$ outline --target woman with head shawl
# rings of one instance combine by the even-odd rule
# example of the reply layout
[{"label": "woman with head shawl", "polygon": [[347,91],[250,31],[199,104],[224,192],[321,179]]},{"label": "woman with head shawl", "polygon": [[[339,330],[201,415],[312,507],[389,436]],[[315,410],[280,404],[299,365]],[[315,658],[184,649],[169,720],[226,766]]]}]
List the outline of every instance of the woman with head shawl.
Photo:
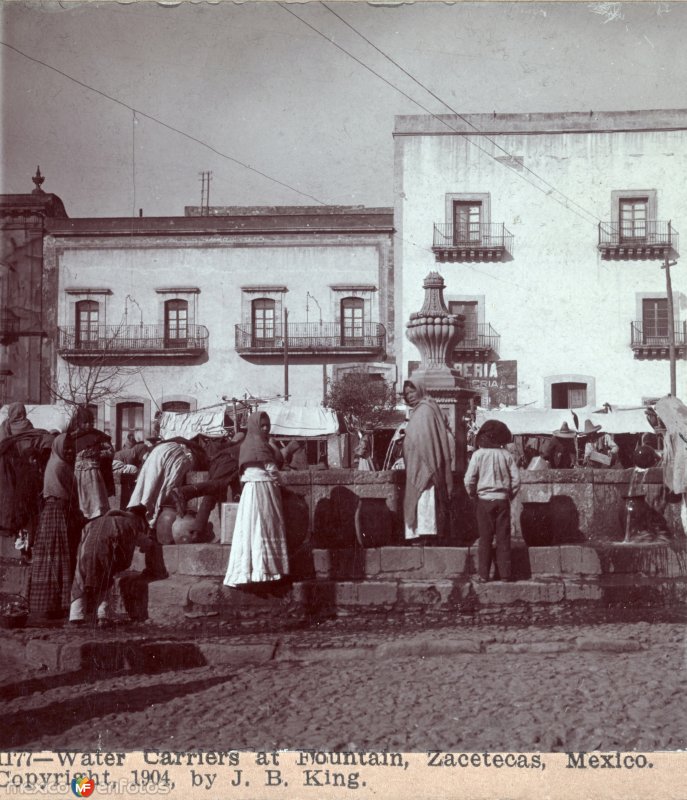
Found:
[{"label": "woman with head shawl", "polygon": [[63,616],[69,607],[71,586],[82,523],[73,466],[74,457],[73,446],[67,434],[61,434],[54,439],[50,458],[46,467],[43,484],[44,507],[41,514],[32,555],[29,597],[30,613],[36,617],[57,618]]},{"label": "woman with head shawl", "polygon": [[455,447],[450,430],[437,403],[427,396],[424,384],[420,376],[404,382],[403,396],[411,411],[403,443],[403,456],[406,473],[406,482],[404,502],[405,539],[414,544],[433,539],[447,532],[449,521],[449,504],[453,489],[452,463]]},{"label": "woman with head shawl", "polygon": [[224,584],[228,586],[239,586],[253,583],[279,580],[289,572],[285,530],[280,491],[277,481],[276,453],[269,441],[270,421],[268,414],[257,412],[248,419],[246,436],[239,449],[239,469],[243,486],[235,524],[228,566]]},{"label": "woman with head shawl", "polygon": [[21,403],[16,402],[9,405],[7,410],[8,414],[6,419],[0,425],[0,441],[6,438],[27,432],[33,429],[32,423],[28,420],[25,406]]},{"label": "woman with head shawl", "polygon": [[113,451],[110,439],[105,433],[94,428],[94,417],[88,406],[78,406],[67,431],[76,454],[75,473],[81,511],[86,519],[93,519],[106,513],[110,509],[108,496],[114,495],[114,484],[112,476],[112,463]]},{"label": "woman with head shawl", "polygon": [[2,431],[0,438],[0,531],[6,535],[17,535],[22,529],[27,531],[31,545],[40,513],[40,499],[42,488],[44,468],[47,462],[54,437],[45,430],[35,428],[25,416],[24,406],[19,403],[11,404],[9,417],[0,427]]}]

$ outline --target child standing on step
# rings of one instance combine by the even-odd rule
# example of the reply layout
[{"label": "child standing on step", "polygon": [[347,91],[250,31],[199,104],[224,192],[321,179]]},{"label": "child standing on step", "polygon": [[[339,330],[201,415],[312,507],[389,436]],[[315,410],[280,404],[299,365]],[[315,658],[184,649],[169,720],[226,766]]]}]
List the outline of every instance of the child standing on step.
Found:
[{"label": "child standing on step", "polygon": [[472,455],[464,479],[464,484],[470,497],[477,498],[476,509],[479,535],[478,554],[478,573],[477,582],[486,582],[489,578],[492,556],[492,540],[496,541],[496,566],[500,580],[511,581],[510,522],[510,502],[516,495],[520,487],[519,471],[514,456],[504,447],[513,439],[506,425],[496,420],[488,420],[477,433],[475,442],[478,449]]}]

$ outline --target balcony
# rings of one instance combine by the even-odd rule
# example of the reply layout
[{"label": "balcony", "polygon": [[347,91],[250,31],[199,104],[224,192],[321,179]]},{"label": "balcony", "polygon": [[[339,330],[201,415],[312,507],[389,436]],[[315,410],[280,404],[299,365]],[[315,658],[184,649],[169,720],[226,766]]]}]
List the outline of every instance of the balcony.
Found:
[{"label": "balcony", "polygon": [[492,262],[510,260],[513,252],[513,236],[505,227],[503,223],[481,223],[477,225],[472,225],[467,229],[460,228],[456,229],[453,224],[435,223],[433,244],[432,249],[438,262]]},{"label": "balcony", "polygon": [[163,360],[195,359],[203,357],[207,352],[209,333],[207,327],[200,325],[188,325],[185,330],[186,336],[169,337],[164,325],[139,325],[105,326],[101,325],[78,331],[76,327],[58,327],[58,353],[65,359],[73,361],[114,360],[135,358],[140,359],[159,358]]},{"label": "balcony", "polygon": [[494,357],[498,358],[500,347],[500,336],[489,323],[481,323],[467,330],[463,339],[455,347],[453,351],[453,357],[455,361],[485,361]]},{"label": "balcony", "polygon": [[603,260],[637,260],[660,259],[678,256],[678,233],[672,226],[670,221],[647,220],[630,225],[618,221],[598,223],[598,249]]},{"label": "balcony", "polygon": [[[669,339],[667,330],[653,324],[649,329],[642,321],[631,322],[631,345],[636,359],[669,359]],[[675,350],[676,358],[687,358],[687,323],[676,320],[674,324],[675,336]]]},{"label": "balcony", "polygon": [[[289,356],[343,355],[348,356],[372,356],[384,354],[387,335],[384,326],[379,323],[367,322],[357,325],[351,330],[343,329],[339,323],[325,322],[310,322],[306,323],[288,323],[287,340]],[[245,356],[270,358],[284,355],[285,341],[282,331],[277,332],[271,337],[257,334],[253,326],[249,324],[240,324],[235,326],[235,348],[238,353]]]}]

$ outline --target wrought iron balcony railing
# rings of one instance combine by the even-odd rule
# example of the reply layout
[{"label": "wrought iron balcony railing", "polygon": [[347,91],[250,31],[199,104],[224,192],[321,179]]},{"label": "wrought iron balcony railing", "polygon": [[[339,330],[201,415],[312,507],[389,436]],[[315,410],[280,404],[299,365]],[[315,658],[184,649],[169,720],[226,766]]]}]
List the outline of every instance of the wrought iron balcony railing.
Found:
[{"label": "wrought iron balcony railing", "polygon": [[490,323],[480,323],[473,326],[466,327],[464,338],[455,346],[454,353],[463,354],[468,351],[476,355],[487,355],[491,353],[499,354],[500,346],[500,336],[495,330]]},{"label": "wrought iron balcony railing", "polygon": [[513,254],[513,236],[505,227],[504,223],[483,223],[466,226],[458,226],[448,223],[435,223],[432,249],[436,256],[437,261],[500,261]]},{"label": "wrought iron balcony railing", "polygon": [[[633,321],[631,325],[631,346],[635,353],[635,358],[668,358],[670,344],[667,326],[653,324],[648,326],[642,321]],[[687,356],[687,321],[675,320],[674,325],[675,337],[674,335],[676,354],[681,359]]]},{"label": "wrought iron balcony railing", "polygon": [[678,255],[678,233],[669,221],[649,220],[643,220],[630,223],[621,221],[600,222],[598,226],[598,247],[604,259],[639,259],[662,258],[668,255]]},{"label": "wrought iron balcony railing", "polygon": [[158,355],[167,357],[200,355],[207,350],[209,334],[208,329],[202,325],[188,325],[184,328],[170,329],[163,325],[98,325],[80,329],[76,326],[58,327],[58,351],[62,356],[81,357],[111,356],[109,357]]},{"label": "wrought iron balcony railing", "polygon": [[[331,322],[310,322],[306,323],[288,323],[287,330],[286,345],[290,354],[343,353],[373,354],[385,350],[386,334],[383,324],[373,322],[366,322],[350,327]],[[268,356],[283,353],[285,346],[283,325],[273,329],[260,327],[259,329],[250,324],[236,324],[235,329],[235,346],[238,353]]]}]

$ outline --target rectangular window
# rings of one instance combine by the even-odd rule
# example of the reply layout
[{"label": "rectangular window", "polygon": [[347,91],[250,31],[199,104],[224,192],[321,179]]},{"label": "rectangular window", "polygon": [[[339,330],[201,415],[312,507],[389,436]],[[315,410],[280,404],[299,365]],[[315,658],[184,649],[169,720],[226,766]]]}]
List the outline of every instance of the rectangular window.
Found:
[{"label": "rectangular window", "polygon": [[477,301],[451,301],[449,304],[449,310],[451,314],[462,315],[465,317],[464,339],[458,345],[465,347],[478,347],[478,305]]},{"label": "rectangular window", "polygon": [[651,344],[653,340],[666,340],[669,334],[668,329],[668,302],[667,298],[648,299],[645,297],[642,301],[642,320],[644,343]]},{"label": "rectangular window", "polygon": [[84,348],[94,348],[98,346],[99,323],[99,305],[97,301],[87,301],[76,302],[76,334],[77,346]]},{"label": "rectangular window", "polygon": [[344,345],[347,343],[362,342],[364,334],[364,301],[359,298],[345,298],[341,303],[342,329],[342,337]]},{"label": "rectangular window", "polygon": [[117,404],[117,419],[116,446],[119,450],[126,440],[128,434],[133,434],[138,441],[143,441],[144,437],[144,407],[142,403],[129,402]]},{"label": "rectangular window", "polygon": [[455,201],[453,207],[454,244],[477,243],[481,240],[481,228],[482,206],[482,202],[471,202]]},{"label": "rectangular window", "polygon": [[165,302],[165,344],[169,347],[186,347],[188,336],[188,302],[184,300],[174,299]]},{"label": "rectangular window", "polygon": [[583,383],[566,382],[556,383],[551,385],[551,408],[556,409],[580,408],[587,405],[587,384]]},{"label": "rectangular window", "polygon": [[647,238],[648,197],[642,197],[640,198],[630,198],[620,199],[620,206],[619,210],[620,222],[620,237],[622,241],[643,240]]},{"label": "rectangular window", "polygon": [[253,346],[259,346],[263,344],[273,343],[275,338],[275,301],[271,299],[257,299],[252,302],[252,314]]}]

